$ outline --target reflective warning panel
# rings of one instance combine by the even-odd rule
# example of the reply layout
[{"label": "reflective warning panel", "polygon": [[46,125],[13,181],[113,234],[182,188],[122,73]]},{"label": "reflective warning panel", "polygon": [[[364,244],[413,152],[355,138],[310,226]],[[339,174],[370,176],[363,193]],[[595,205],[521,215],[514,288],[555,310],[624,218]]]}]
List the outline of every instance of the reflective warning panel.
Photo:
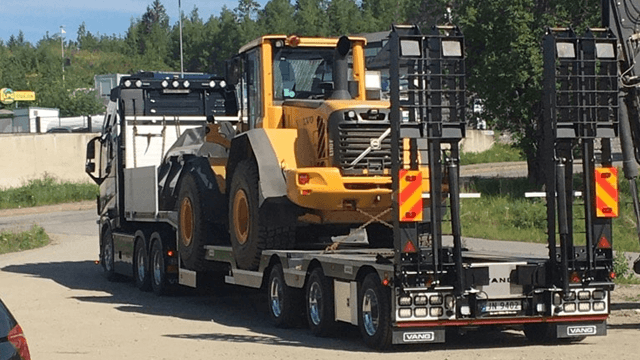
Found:
[{"label": "reflective warning panel", "polygon": [[402,222],[413,222],[422,221],[423,217],[422,188],[422,172],[419,170],[400,170],[399,177],[399,220]]},{"label": "reflective warning panel", "polygon": [[601,167],[595,169],[595,177],[596,215],[598,217],[617,217],[619,212],[618,203],[619,198],[618,195],[617,168],[611,167]]}]

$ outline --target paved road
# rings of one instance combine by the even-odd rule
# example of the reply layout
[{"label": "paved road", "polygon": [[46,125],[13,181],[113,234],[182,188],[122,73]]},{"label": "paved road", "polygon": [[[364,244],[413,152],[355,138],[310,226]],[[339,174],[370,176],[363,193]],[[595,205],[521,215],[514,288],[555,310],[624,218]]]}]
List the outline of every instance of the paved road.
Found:
[{"label": "paved road", "polygon": [[[626,300],[617,306],[632,316],[612,322],[607,337],[590,338],[579,344],[560,346],[533,346],[517,331],[497,332],[484,329],[443,345],[395,348],[391,354],[372,353],[361,344],[357,329],[342,326],[333,338],[316,338],[305,329],[278,329],[270,326],[262,294],[257,291],[229,286],[215,294],[210,292],[185,291],[175,296],[159,298],[152,294],[140,292],[129,282],[107,282],[101,275],[101,267],[93,263],[98,253],[96,213],[92,210],[60,211],[41,214],[0,217],[0,228],[27,226],[36,221],[55,239],[49,247],[0,256],[0,295],[19,319],[26,333],[34,359],[228,359],[352,359],[365,357],[375,359],[402,359],[427,356],[439,359],[461,359],[480,358],[505,359],[574,359],[614,357],[618,359],[635,359],[640,331],[640,315],[634,318],[634,312],[640,312],[640,305]],[[538,245],[524,244],[534,254],[541,250]]]}]

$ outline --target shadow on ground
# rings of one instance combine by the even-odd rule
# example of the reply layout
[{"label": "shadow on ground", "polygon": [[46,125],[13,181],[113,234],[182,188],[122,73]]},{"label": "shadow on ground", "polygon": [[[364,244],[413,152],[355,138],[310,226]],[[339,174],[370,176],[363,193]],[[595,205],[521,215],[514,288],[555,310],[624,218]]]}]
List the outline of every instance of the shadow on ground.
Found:
[{"label": "shadow on ground", "polygon": [[[52,280],[68,289],[104,292],[104,295],[88,296],[74,296],[70,299],[86,302],[112,304],[119,311],[178,318],[188,320],[213,322],[227,326],[250,329],[256,335],[237,335],[221,333],[183,334],[166,334],[167,337],[189,340],[243,343],[257,343],[287,346],[329,349],[338,349],[355,352],[369,351],[360,340],[360,334],[356,327],[340,323],[335,332],[336,336],[331,338],[320,338],[313,336],[301,323],[299,328],[289,329],[275,328],[270,322],[264,293],[258,290],[226,285],[200,290],[184,288],[172,296],[158,297],[151,293],[138,291],[131,281],[108,282],[102,275],[102,268],[91,261],[69,262],[38,263],[6,266],[0,271],[22,274]],[[405,345],[393,348],[393,352],[438,351],[458,349],[501,348],[518,347],[532,345],[523,335],[521,331],[500,331],[492,327],[483,327],[478,330],[470,331],[463,335],[447,336],[447,344],[421,345]],[[587,344],[578,344],[578,346],[590,346]]]}]

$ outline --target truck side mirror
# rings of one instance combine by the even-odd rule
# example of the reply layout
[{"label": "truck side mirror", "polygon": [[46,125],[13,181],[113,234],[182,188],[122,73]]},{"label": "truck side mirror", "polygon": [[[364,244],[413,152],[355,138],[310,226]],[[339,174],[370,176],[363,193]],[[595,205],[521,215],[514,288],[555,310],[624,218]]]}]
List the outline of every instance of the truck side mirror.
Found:
[{"label": "truck side mirror", "polygon": [[92,138],[92,140],[87,144],[86,157],[86,159],[94,159],[95,157],[95,143]]},{"label": "truck side mirror", "polygon": [[99,185],[103,182],[104,178],[99,177],[94,175],[95,170],[96,172],[95,156],[96,152],[95,150],[96,142],[100,141],[101,137],[97,136],[90,140],[87,145],[85,167],[85,171],[94,182]]}]

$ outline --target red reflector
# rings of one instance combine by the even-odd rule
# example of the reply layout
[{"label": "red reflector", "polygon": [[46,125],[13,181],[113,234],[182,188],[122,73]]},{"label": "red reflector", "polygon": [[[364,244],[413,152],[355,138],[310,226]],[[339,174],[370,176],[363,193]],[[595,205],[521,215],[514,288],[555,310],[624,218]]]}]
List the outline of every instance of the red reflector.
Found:
[{"label": "red reflector", "polygon": [[613,209],[609,207],[604,207],[606,208],[602,208],[601,211],[604,213],[609,214],[607,213],[612,213]]},{"label": "red reflector", "polygon": [[305,185],[309,183],[310,179],[309,174],[305,173],[300,173],[302,174],[298,174],[298,181],[300,185]]},{"label": "red reflector", "polygon": [[167,254],[169,257],[173,257],[174,256],[174,252],[172,250],[168,250],[167,253]]},{"label": "red reflector", "polygon": [[612,174],[607,172],[603,173],[601,173],[601,178],[606,178],[604,179],[611,177]]},{"label": "red reflector", "polygon": [[382,285],[384,286],[388,286],[390,282],[389,280],[385,278],[386,279],[382,280]]},{"label": "red reflector", "polygon": [[415,218],[417,214],[414,212],[406,212],[405,214],[405,218]]},{"label": "red reflector", "polygon": [[573,272],[570,277],[570,282],[575,283],[580,283],[581,281],[580,277],[577,272]]},{"label": "red reflector", "polygon": [[409,175],[405,177],[405,179],[407,182],[411,182],[416,181],[417,177],[412,175]]},{"label": "red reflector", "polygon": [[299,45],[300,43],[300,38],[294,35],[292,35],[287,39],[290,46],[295,47]]},{"label": "red reflector", "polygon": [[312,191],[307,189],[306,190],[302,190],[301,193],[301,195],[305,196],[311,194]]},{"label": "red reflector", "polygon": [[411,240],[408,240],[405,245],[403,251],[403,252],[408,253],[413,253],[417,252],[417,250],[415,246]]},{"label": "red reflector", "polygon": [[612,271],[609,275],[612,280],[616,278],[616,273]]},{"label": "red reflector", "polygon": [[598,248],[605,249],[609,249],[611,248],[611,244],[606,237],[602,236],[599,241],[597,245]]},{"label": "red reflector", "polygon": [[13,345],[23,360],[31,360],[30,355],[26,339],[24,336],[23,331],[20,325],[16,325],[9,333],[7,337],[9,342]]}]

